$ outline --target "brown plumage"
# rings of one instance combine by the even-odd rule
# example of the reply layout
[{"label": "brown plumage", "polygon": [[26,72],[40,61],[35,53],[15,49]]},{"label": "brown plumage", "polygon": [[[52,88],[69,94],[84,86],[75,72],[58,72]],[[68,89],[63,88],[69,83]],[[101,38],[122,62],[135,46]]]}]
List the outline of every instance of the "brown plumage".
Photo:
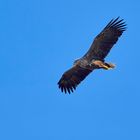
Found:
[{"label": "brown plumage", "polygon": [[63,74],[61,78],[58,83],[59,87],[60,88],[62,92],[69,93],[73,92],[76,87],[79,83],[85,79],[85,77],[95,69],[99,69],[102,68],[107,70],[115,67],[113,66],[115,65],[104,62],[104,59],[110,51],[113,46],[117,41],[118,39],[126,29],[126,25],[124,21],[123,23],[123,19],[119,20],[119,17],[115,19],[112,19],[102,31],[99,35],[97,35],[88,51],[83,57],[79,59],[74,62],[74,66]]},{"label": "brown plumage", "polygon": [[84,80],[87,75],[91,72],[92,72],[92,70],[83,68],[77,65],[73,67],[67,71],[62,75],[62,77],[58,83],[59,85],[59,89],[60,87],[63,93],[64,90],[65,94],[68,90],[69,93],[74,91],[75,88],[76,90],[76,86],[83,80]]}]

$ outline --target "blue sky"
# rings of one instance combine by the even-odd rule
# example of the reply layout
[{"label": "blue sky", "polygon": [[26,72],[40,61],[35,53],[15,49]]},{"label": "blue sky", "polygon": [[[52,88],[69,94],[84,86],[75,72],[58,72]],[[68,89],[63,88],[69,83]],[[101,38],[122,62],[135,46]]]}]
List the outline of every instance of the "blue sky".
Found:
[{"label": "blue sky", "polygon": [[[139,74],[140,70],[139,55],[140,49],[139,44],[140,20],[139,16],[140,8],[140,2],[137,0],[130,1],[122,0],[115,1],[109,0],[104,1],[92,0],[72,0],[68,1],[62,0],[57,1],[55,0],[6,0],[0,2],[0,63],[1,65],[0,72],[0,140],[86,140],[125,140],[140,139],[139,130],[140,132],[140,93]],[[63,72],[70,68],[74,60],[82,56],[88,49],[94,38],[112,18],[116,18],[118,16],[123,17],[128,25],[128,29],[119,40],[106,59],[108,62],[113,62],[117,65],[116,69],[108,71],[99,70],[94,72],[85,79],[73,94],[68,95],[62,94],[56,85]]]}]

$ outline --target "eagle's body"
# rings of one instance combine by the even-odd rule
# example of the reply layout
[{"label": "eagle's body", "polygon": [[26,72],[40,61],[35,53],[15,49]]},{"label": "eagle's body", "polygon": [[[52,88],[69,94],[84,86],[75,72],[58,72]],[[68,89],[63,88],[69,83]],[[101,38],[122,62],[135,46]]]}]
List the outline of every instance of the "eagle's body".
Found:
[{"label": "eagle's body", "polygon": [[121,22],[124,20],[119,20],[119,18],[117,18],[114,20],[112,19],[103,30],[94,40],[90,48],[86,54],[81,58],[75,61],[73,67],[64,73],[58,83],[60,89],[61,88],[62,93],[64,91],[65,93],[70,92],[68,93],[73,92],[73,91],[80,82],[84,80],[86,76],[94,70],[97,69],[107,69],[105,70],[111,69],[115,67],[115,65],[110,63],[106,63],[104,59],[107,55],[113,46],[117,41],[120,36],[122,35],[123,31],[125,31],[126,27],[125,22]]}]

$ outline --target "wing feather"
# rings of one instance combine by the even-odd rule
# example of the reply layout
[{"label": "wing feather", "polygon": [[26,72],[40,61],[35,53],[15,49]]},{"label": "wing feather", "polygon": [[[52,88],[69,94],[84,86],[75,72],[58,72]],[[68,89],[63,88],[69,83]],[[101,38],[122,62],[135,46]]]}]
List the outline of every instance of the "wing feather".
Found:
[{"label": "wing feather", "polygon": [[80,85],[80,82],[84,80],[88,74],[92,72],[92,70],[83,68],[77,65],[73,67],[64,73],[58,83],[59,87],[61,90],[63,92],[68,93],[66,92],[70,93],[73,92],[76,88],[79,83]]},{"label": "wing feather", "polygon": [[126,29],[126,25],[124,21],[123,23],[123,19],[119,20],[119,17],[115,19],[113,19],[110,21],[99,35],[97,35],[92,44],[90,48],[86,54],[84,56],[86,57],[90,60],[95,59],[104,60],[104,59],[110,51],[113,46],[118,40],[118,39]]}]

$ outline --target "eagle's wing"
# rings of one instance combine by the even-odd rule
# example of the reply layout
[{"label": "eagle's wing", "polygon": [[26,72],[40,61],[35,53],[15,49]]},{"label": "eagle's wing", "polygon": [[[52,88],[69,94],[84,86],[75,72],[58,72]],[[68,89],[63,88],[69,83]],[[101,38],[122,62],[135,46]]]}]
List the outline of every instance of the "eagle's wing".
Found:
[{"label": "eagle's wing", "polygon": [[67,92],[69,93],[75,91],[73,90],[77,88],[76,87],[80,82],[84,80],[87,75],[92,72],[92,70],[80,67],[81,66],[75,65],[77,66],[74,66],[63,74],[61,78],[58,83],[59,87],[63,93],[63,90],[66,94]]},{"label": "eagle's wing", "polygon": [[119,20],[119,17],[115,19],[112,19],[102,31],[99,35],[97,35],[92,44],[90,48],[86,54],[84,55],[89,59],[95,59],[104,60],[104,59],[107,55],[113,46],[117,41],[118,39],[126,29],[126,25],[124,21],[123,23],[123,19]]}]

